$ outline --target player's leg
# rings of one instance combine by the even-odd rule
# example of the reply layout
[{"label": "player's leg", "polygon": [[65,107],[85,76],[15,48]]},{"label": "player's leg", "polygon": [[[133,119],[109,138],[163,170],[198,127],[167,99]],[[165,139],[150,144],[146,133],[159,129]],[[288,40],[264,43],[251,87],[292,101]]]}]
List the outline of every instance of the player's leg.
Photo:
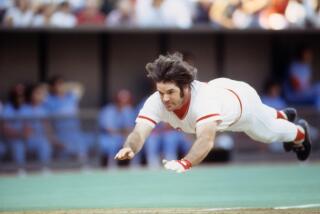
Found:
[{"label": "player's leg", "polygon": [[20,175],[24,175],[25,173],[24,169],[26,160],[26,153],[25,142],[21,140],[11,140],[10,139],[9,144],[11,147],[12,155],[13,159],[18,166],[19,167],[18,172]]},{"label": "player's leg", "polygon": [[43,168],[44,169],[48,167],[50,163],[52,155],[52,150],[51,145],[47,139],[45,138],[39,138],[37,143],[37,147],[36,149],[37,155],[41,164]]},{"label": "player's leg", "polygon": [[117,166],[117,162],[114,159],[114,155],[116,154],[118,147],[118,141],[116,135],[102,134],[99,137],[99,147],[100,153],[102,158],[107,157],[107,160],[106,158],[109,167],[114,168],[118,167]]},{"label": "player's leg", "polygon": [[[288,121],[283,118],[279,117],[279,112],[272,108],[266,105],[257,103],[256,110],[251,112],[251,116],[249,128],[246,132],[249,136],[255,140],[262,142],[268,143],[277,142],[282,142],[289,143],[293,142],[295,148],[299,148],[299,150],[293,150],[297,153],[298,159],[303,160],[309,156],[310,150],[309,146],[310,142],[308,132],[308,126],[303,122],[296,124]],[[302,149],[306,144],[308,148]]]},{"label": "player's leg", "polygon": [[[294,123],[296,121],[297,117],[297,111],[293,108],[287,108],[280,111],[278,111],[277,118],[278,119],[284,119]],[[283,147],[286,152],[288,152],[292,150],[294,145],[292,142],[290,143],[283,143]]]},{"label": "player's leg", "polygon": [[294,141],[297,134],[297,127],[296,125],[285,120],[280,120],[269,117],[267,117],[263,115],[252,115],[249,128],[245,131],[249,136],[255,140],[266,143],[279,142],[290,142]]},{"label": "player's leg", "polygon": [[124,137],[118,134],[115,134],[110,136],[109,146],[108,163],[111,168],[117,168],[117,162],[114,158],[117,153],[122,145],[124,141]]},{"label": "player's leg", "polygon": [[37,156],[39,163],[40,161],[42,173],[46,174],[49,173],[49,167],[48,169],[51,159],[52,153],[52,149],[51,145],[46,137],[38,136],[37,137],[33,137],[28,139],[27,142],[27,147],[28,151],[35,152],[35,153]]},{"label": "player's leg", "polygon": [[[283,145],[284,149],[286,152],[293,151],[295,152],[299,160],[303,160],[307,159],[310,153],[311,147],[309,132],[309,126],[308,124],[305,120],[301,119],[295,123],[299,126],[297,127],[302,127],[305,134],[305,140],[302,142],[303,146],[294,142],[284,142]],[[280,111],[277,111],[277,119],[283,119],[293,123],[296,121],[297,115],[297,111],[293,108],[287,108]],[[267,105],[266,108],[270,108]]]}]

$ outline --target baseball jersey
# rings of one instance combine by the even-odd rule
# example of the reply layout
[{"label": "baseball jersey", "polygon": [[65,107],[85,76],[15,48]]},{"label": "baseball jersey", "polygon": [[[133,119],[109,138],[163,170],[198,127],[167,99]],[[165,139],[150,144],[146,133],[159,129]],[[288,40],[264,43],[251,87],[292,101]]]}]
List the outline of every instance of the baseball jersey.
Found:
[{"label": "baseball jersey", "polygon": [[21,110],[22,114],[27,120],[25,121],[28,126],[32,128],[32,133],[30,137],[30,138],[34,139],[35,138],[40,138],[45,137],[46,133],[46,132],[44,124],[44,120],[48,118],[49,115],[48,114],[43,105],[39,105],[35,106],[28,104],[27,104],[23,106]]},{"label": "baseball jersey", "polygon": [[174,112],[167,111],[161,100],[160,95],[158,91],[154,93],[147,99],[136,120],[136,123],[145,123],[153,127],[160,122],[165,122],[170,124],[174,129],[181,130],[187,133],[195,133],[197,127],[208,122],[217,121],[218,127],[218,131],[222,131],[227,129],[239,120],[242,112],[242,104],[235,90],[238,81],[231,80],[226,78],[219,78],[206,83],[195,80],[191,83],[191,96],[189,102],[187,102],[187,106],[182,106],[184,113],[178,115]]},{"label": "baseball jersey", "polygon": [[136,114],[133,108],[129,106],[119,109],[114,104],[110,104],[103,108],[99,116],[98,121],[100,128],[107,129],[121,130],[122,129],[131,129],[134,125],[134,120],[136,116]]},{"label": "baseball jersey", "polygon": [[5,104],[2,112],[1,117],[4,121],[7,126],[17,131],[21,131],[23,129],[24,125],[24,117],[23,112],[24,104],[18,108],[16,108],[10,103],[6,103],[8,104]]}]

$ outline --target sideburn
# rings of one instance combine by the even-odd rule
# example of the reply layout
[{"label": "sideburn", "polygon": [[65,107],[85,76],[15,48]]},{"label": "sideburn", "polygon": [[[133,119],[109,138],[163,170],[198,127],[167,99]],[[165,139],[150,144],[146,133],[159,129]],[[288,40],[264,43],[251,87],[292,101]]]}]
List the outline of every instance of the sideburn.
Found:
[{"label": "sideburn", "polygon": [[182,86],[178,88],[180,88],[180,97],[183,98],[184,98],[184,94],[185,96],[184,91],[184,90]]},{"label": "sideburn", "polygon": [[[185,94],[184,91],[184,87],[182,86],[178,86],[180,90],[180,97],[183,98],[184,98]],[[190,90],[190,86],[186,86],[189,88]]]}]

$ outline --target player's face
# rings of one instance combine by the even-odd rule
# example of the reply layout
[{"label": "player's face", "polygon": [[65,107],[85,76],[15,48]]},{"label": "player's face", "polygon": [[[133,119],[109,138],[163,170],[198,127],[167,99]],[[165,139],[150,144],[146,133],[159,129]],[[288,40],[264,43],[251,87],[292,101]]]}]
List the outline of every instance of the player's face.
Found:
[{"label": "player's face", "polygon": [[157,85],[156,86],[161,98],[161,100],[164,105],[168,111],[173,111],[181,107],[183,102],[183,97],[181,97],[180,88],[173,83],[169,82],[159,82],[155,84]]}]

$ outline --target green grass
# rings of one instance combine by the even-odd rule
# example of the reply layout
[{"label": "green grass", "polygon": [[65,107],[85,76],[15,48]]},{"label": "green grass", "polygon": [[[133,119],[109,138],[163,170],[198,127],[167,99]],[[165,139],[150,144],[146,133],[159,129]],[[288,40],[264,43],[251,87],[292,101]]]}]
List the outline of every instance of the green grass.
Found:
[{"label": "green grass", "polygon": [[79,172],[59,173],[46,176],[34,174],[24,178],[0,176],[0,211],[39,210],[51,210],[120,208],[205,208],[236,207],[259,208],[270,208],[280,206],[288,206],[308,204],[320,204],[320,164],[311,164],[305,165],[291,164],[289,165],[235,165],[200,167],[196,167],[184,174],[177,174],[162,170],[156,171],[144,170],[96,171],[86,174]]}]

